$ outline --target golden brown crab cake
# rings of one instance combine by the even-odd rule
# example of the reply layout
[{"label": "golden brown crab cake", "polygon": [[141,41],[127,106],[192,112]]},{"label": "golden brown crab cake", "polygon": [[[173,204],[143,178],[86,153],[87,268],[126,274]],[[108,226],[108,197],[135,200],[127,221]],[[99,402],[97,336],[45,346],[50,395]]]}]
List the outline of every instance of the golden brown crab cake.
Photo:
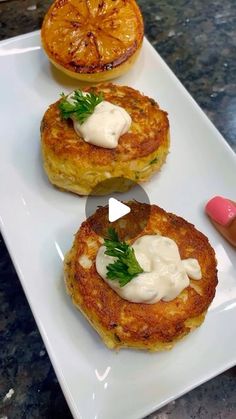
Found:
[{"label": "golden brown crab cake", "polygon": [[84,89],[85,91],[98,93],[102,92],[105,100],[122,107],[128,112],[132,119],[132,123],[129,131],[120,137],[117,148],[111,149],[95,146],[84,141],[75,131],[71,120],[62,120],[58,107],[59,102],[52,104],[45,113],[41,126],[41,142],[44,167],[50,181],[58,187],[82,195],[89,195],[100,182],[110,179],[123,178],[127,180],[118,184],[114,181],[114,189],[101,191],[97,194],[111,193],[116,190],[121,192],[129,189],[132,184],[148,180],[155,172],[159,170],[165,161],[169,148],[169,125],[167,113],[159,108],[158,104],[152,99],[129,87],[110,84],[102,84]]},{"label": "golden brown crab cake", "polygon": [[[100,207],[95,213],[83,223],[75,237],[73,247],[66,256],[64,266],[66,288],[74,304],[84,315],[101,337],[104,342],[109,348],[116,349],[125,347],[155,351],[170,349],[181,338],[197,327],[203,322],[207,310],[214,297],[217,283],[217,272],[215,254],[207,238],[191,224],[182,218],[167,212],[155,205],[150,206],[150,218],[145,228],[139,236],[147,234],[160,234],[174,240],[179,248],[181,259],[190,258],[196,258],[200,265],[202,273],[202,280],[190,280],[190,285],[180,293],[178,297],[171,301],[160,301],[154,304],[132,303],[121,298],[97,273],[95,263],[97,252],[102,242],[101,237],[96,234],[93,229],[97,224],[102,225],[105,234],[109,225],[108,218],[108,207]],[[132,211],[121,219],[111,224],[117,231],[121,240],[125,240],[128,234],[133,235],[133,223],[142,224],[142,214],[148,205],[135,202],[129,203]],[[132,241],[136,240],[137,236]]]}]

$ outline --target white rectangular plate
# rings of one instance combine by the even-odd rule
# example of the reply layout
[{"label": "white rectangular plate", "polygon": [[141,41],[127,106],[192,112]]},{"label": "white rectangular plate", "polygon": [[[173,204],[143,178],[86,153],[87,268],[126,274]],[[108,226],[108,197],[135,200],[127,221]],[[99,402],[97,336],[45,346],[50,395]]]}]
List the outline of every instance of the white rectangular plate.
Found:
[{"label": "white rectangular plate", "polygon": [[156,204],[187,219],[208,236],[217,254],[219,274],[217,293],[204,324],[169,352],[153,354],[124,349],[117,353],[106,349],[100,339],[80,313],[73,307],[65,292],[62,275],[62,257],[72,244],[73,236],[85,217],[85,199],[55,189],[48,182],[42,170],[40,154],[40,121],[48,105],[56,101],[62,91],[68,92],[78,86],[75,82],[53,71],[40,46],[40,38],[38,32],[0,42],[1,94],[0,211],[1,229],[25,292],[67,400],[75,418],[98,419],[140,418],[235,364],[236,358],[236,260],[234,251],[213,228],[204,214],[203,208],[207,200],[216,194],[234,198],[235,194],[236,161],[234,155],[221,136],[146,39],[141,54],[134,68],[116,82],[129,85],[156,99],[162,108],[168,111],[171,125],[171,150],[163,170],[145,186],[151,202]]}]

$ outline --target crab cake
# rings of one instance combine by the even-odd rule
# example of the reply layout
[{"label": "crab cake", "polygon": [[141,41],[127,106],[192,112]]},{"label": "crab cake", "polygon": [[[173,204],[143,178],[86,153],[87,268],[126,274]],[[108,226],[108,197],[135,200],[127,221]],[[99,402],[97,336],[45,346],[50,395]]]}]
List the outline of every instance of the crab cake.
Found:
[{"label": "crab cake", "polygon": [[[155,205],[151,205],[149,220],[142,233],[132,239],[132,244],[139,236],[158,234],[174,240],[178,246],[181,259],[196,258],[200,266],[202,276],[200,280],[190,279],[189,286],[182,291],[177,297],[170,301],[161,300],[153,304],[133,303],[121,298],[98,274],[96,268],[96,255],[103,242],[102,238],[95,233],[94,228],[97,224],[102,225],[105,236],[109,226],[107,207],[101,207],[89,218],[83,223],[75,237],[73,247],[66,256],[64,266],[66,288],[74,304],[84,315],[101,337],[105,344],[112,349],[118,349],[124,347],[154,351],[170,349],[181,338],[200,325],[204,319],[208,308],[214,297],[217,283],[217,274],[215,254],[207,238],[191,224],[178,216],[167,212]],[[130,202],[131,212],[121,219],[111,224],[116,230],[121,240],[126,240],[127,236],[132,235],[134,222],[142,224],[142,214],[148,205],[135,202]]]},{"label": "crab cake", "polygon": [[114,190],[98,192],[104,194],[116,191],[127,191],[134,182],[142,182],[148,180],[155,172],[159,170],[165,161],[169,148],[169,125],[167,113],[159,108],[158,104],[152,99],[129,87],[120,86],[109,83],[83,89],[88,92],[97,94],[102,93],[104,100],[124,108],[132,119],[130,130],[119,137],[118,147],[111,149],[101,147],[85,142],[83,138],[75,132],[72,121],[62,119],[58,108],[60,101],[51,105],[44,115],[41,126],[41,142],[44,167],[50,181],[54,185],[62,189],[74,192],[80,195],[88,195],[92,193],[97,184],[108,179],[125,179],[123,183],[114,182]]}]

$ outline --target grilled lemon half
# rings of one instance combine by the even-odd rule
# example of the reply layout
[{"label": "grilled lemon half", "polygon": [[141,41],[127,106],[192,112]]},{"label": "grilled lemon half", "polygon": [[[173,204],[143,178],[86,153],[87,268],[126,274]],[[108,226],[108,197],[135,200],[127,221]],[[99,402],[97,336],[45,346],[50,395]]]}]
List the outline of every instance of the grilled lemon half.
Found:
[{"label": "grilled lemon half", "polygon": [[72,77],[85,81],[94,82],[98,82],[112,79],[119,76],[128,70],[133,64],[137,57],[142,45],[144,30],[143,19],[138,6],[134,0],[56,0],[49,9],[44,19],[41,32],[42,45],[51,62],[60,70]]},{"label": "grilled lemon half", "polygon": [[[196,258],[201,266],[202,280],[190,280],[190,286],[185,289],[172,301],[160,301],[154,304],[132,303],[121,298],[97,273],[95,263],[98,250],[102,243],[101,237],[96,234],[93,227],[99,223],[105,235],[109,226],[107,206],[100,208],[82,224],[75,238],[72,248],[66,256],[64,266],[66,288],[76,307],[81,311],[101,337],[108,348],[117,349],[126,347],[154,351],[170,349],[180,339],[199,326],[203,322],[207,310],[214,297],[217,283],[217,274],[215,254],[207,238],[191,224],[178,216],[167,212],[155,205],[150,205],[150,219],[140,235],[160,234],[168,237],[175,241],[179,248],[181,259],[190,258]],[[115,227],[121,240],[125,240],[127,236],[133,236],[133,226],[138,223],[142,226],[143,214],[146,210],[147,204],[133,202],[130,206],[131,212],[111,225]],[[136,240],[137,237],[133,237],[132,242]]]}]

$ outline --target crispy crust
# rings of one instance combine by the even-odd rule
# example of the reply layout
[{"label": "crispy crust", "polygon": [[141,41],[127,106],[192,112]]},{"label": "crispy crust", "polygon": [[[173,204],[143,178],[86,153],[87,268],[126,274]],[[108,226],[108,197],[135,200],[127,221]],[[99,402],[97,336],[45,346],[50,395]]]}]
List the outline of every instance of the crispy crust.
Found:
[{"label": "crispy crust", "polygon": [[89,194],[96,184],[108,178],[119,177],[124,177],[135,182],[144,181],[150,178],[153,173],[160,169],[166,158],[169,148],[169,125],[167,113],[161,110],[155,101],[129,87],[115,85],[108,83],[86,88],[87,91],[102,92],[105,99],[126,109],[132,119],[132,124],[129,132],[120,137],[118,145],[115,149],[108,149],[88,144],[74,132],[72,121],[61,120],[57,102],[50,106],[44,115],[41,126],[41,144],[45,170],[51,182],[58,187],[83,195]]},{"label": "crispy crust", "polygon": [[138,6],[134,0],[110,0],[96,1],[92,3],[87,1],[61,0],[56,0],[49,9],[44,19],[41,32],[42,43],[45,51],[51,61],[58,67],[71,75],[72,77],[83,78],[88,75],[91,81],[91,76],[98,74],[107,76],[109,78],[118,76],[128,69],[126,63],[130,61],[133,63],[132,57],[136,56],[141,47],[143,39],[144,29],[142,16]]},{"label": "crispy crust", "polygon": [[[217,283],[217,274],[215,254],[207,238],[192,225],[183,219],[173,214],[167,212],[155,205],[152,205],[149,221],[141,235],[159,233],[175,240],[179,247],[181,258],[197,258],[202,269],[202,279],[198,281],[191,280],[190,286],[186,289],[176,298],[169,302],[160,301],[154,304],[139,304],[128,302],[117,295],[103,280],[97,273],[95,265],[96,255],[102,239],[92,230],[95,223],[103,224],[105,233],[108,227],[107,214],[107,207],[99,208],[94,215],[85,221],[76,235],[72,249],[67,255],[64,262],[65,280],[67,290],[77,308],[83,313],[108,347],[114,349],[125,347],[155,351],[169,349],[180,339],[202,323],[209,306],[214,297]],[[123,240],[133,227],[133,221],[142,223],[142,212],[146,210],[147,204],[141,204],[133,201],[131,213],[122,218],[122,225],[119,220],[114,225]],[[124,220],[127,221],[124,230]]]}]

